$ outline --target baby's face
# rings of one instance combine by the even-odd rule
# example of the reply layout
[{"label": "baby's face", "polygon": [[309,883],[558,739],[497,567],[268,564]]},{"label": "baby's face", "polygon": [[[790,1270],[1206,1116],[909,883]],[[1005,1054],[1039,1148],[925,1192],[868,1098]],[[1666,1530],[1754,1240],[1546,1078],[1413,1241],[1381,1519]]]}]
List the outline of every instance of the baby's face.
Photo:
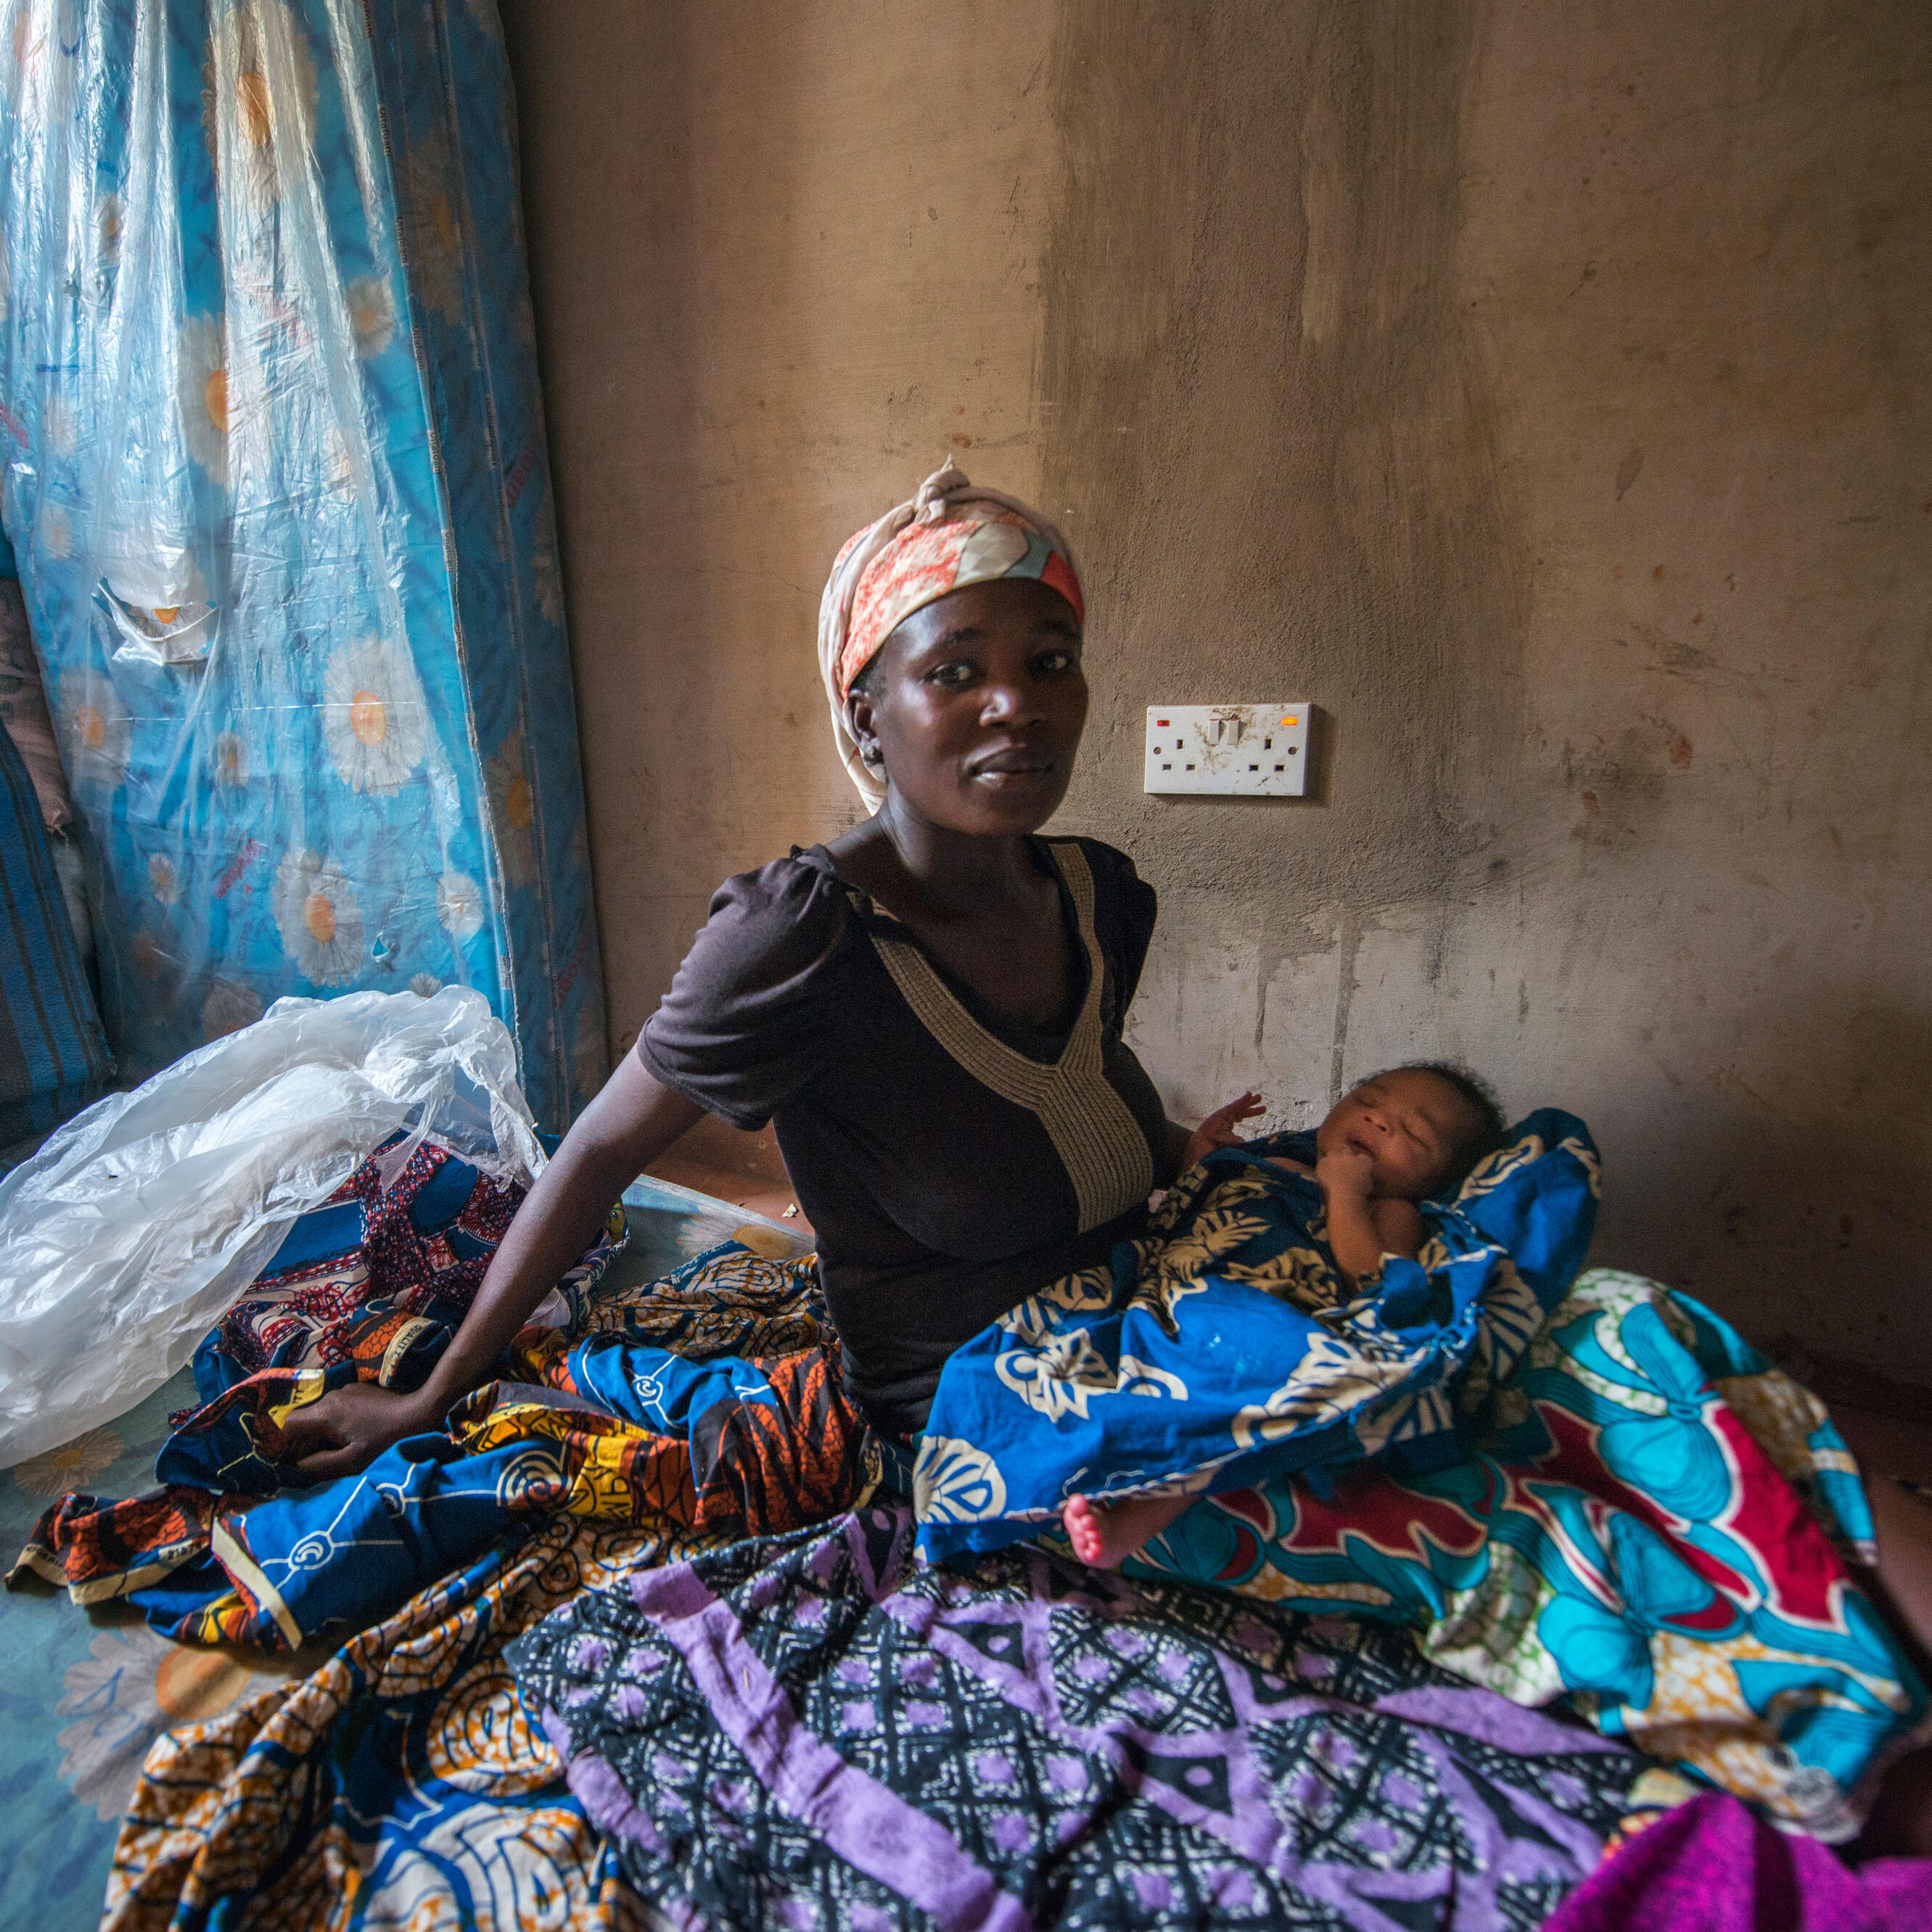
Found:
[{"label": "baby's face", "polygon": [[1430,1194],[1449,1171],[1456,1151],[1476,1125],[1469,1104],[1453,1085],[1431,1073],[1406,1069],[1379,1076],[1351,1091],[1323,1121],[1316,1132],[1318,1155],[1354,1147],[1371,1157],[1372,1192],[1382,1198],[1419,1200]]}]

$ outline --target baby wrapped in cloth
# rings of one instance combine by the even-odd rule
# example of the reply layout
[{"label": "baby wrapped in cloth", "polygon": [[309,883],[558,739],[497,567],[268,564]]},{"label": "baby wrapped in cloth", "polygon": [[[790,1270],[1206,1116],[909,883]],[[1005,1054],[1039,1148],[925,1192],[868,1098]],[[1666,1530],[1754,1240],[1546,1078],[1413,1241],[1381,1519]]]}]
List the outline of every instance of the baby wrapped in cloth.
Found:
[{"label": "baby wrapped in cloth", "polygon": [[1314,1136],[1286,1136],[1212,1154],[1168,1193],[1143,1240],[1117,1247],[1112,1268],[1066,1276],[1019,1305],[949,1360],[920,1447],[914,1480],[922,1550],[932,1558],[1034,1536],[1078,1494],[1103,1499],[1238,1490],[1273,1474],[1328,1470],[1376,1454],[1411,1470],[1437,1466],[1462,1456],[1449,1382],[1463,1370],[1466,1401],[1503,1380],[1580,1268],[1594,1227],[1600,1166],[1586,1127],[1571,1114],[1547,1108],[1529,1115],[1448,1199],[1421,1204],[1424,1235],[1417,1259],[1390,1255],[1354,1291],[1329,1246],[1322,1192],[1310,1174],[1283,1170],[1270,1156],[1313,1164]]},{"label": "baby wrapped in cloth", "polygon": [[1662,1805],[1712,1785],[1752,1800],[1781,1826],[1838,1842],[1856,1834],[1888,1763],[1924,1734],[1927,1693],[1855,1579],[1874,1559],[1874,1523],[1855,1464],[1823,1408],[1706,1307],[1654,1282],[1599,1268],[1578,1276],[1592,1229],[1600,1169],[1587,1130],[1572,1115],[1546,1109],[1524,1119],[1448,1198],[1423,1202],[1417,1259],[1387,1256],[1348,1292],[1317,1183],[1270,1160],[1310,1160],[1310,1135],[1216,1150],[1181,1179],[1140,1241],[1116,1248],[1114,1268],[1058,1281],[959,1351],[947,1364],[914,1468],[920,1544],[929,1557],[994,1547],[1045,1530],[1069,1501],[1184,1495],[1196,1500],[1121,1567],[1136,1577],[1250,1594],[1270,1606],[1406,1624],[1426,1659],[1522,1705],[1559,1705],[1672,1768],[1647,1774]]}]

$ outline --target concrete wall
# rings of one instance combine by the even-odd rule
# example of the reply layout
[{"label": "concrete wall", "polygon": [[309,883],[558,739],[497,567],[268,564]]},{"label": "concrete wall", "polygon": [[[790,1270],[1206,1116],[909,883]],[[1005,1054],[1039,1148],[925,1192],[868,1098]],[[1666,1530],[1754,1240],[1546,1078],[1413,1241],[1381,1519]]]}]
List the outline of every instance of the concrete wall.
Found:
[{"label": "concrete wall", "polygon": [[[1084,769],[1059,822],[1124,845],[1162,892],[1162,924],[1133,1021],[1136,1042],[1178,1114],[1190,1118],[1252,1082],[1292,1120],[1315,1118],[1348,1080],[1402,1055],[1450,1053],[1487,1072],[1514,1107],[1557,1101],[1589,1118],[1606,1150],[1609,1191],[1598,1257],[1691,1287],[1768,1340],[1932,1384],[1924,1244],[1932,1214],[1931,766],[1932,414],[1932,44],[1916,0],[1399,6],[1350,0],[885,7],[848,0],[508,4],[615,1046],[634,1036],[723,874],[842,829],[856,808],[831,756],[812,649],[817,595],[836,544],[952,451],[973,477],[1042,500],[1083,551],[1095,703]],[[1310,699],[1328,714],[1321,796],[1300,806],[1148,800],[1137,788],[1148,702]]]}]

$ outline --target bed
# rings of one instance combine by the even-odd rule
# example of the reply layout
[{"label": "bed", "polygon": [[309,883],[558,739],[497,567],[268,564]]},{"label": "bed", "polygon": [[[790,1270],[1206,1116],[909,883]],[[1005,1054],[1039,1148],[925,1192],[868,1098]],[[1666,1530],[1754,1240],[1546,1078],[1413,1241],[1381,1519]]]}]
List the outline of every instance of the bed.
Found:
[{"label": "bed", "polygon": [[[229,1722],[256,1698],[286,1699],[338,1653],[339,1642],[328,1641],[289,1657],[170,1643],[125,1605],[104,1604],[82,1615],[50,1592],[32,1587],[0,1596],[0,1720],[9,1745],[0,1783],[0,1926],[32,1923],[42,1932],[75,1932],[98,1923],[121,1824],[149,1747],[172,1726]],[[186,1369],[120,1420],[0,1474],[0,1534],[10,1553],[22,1546],[40,1514],[60,1492],[77,1488],[110,1496],[134,1494],[152,1484],[154,1458],[169,1435],[169,1416],[196,1400]],[[789,1251],[800,1244],[783,1224],[666,1183],[642,1179],[625,1196],[631,1244],[614,1275],[614,1288],[650,1280],[748,1226],[766,1244]],[[460,1849],[430,1857],[451,1898],[465,1900],[452,1923],[514,1923],[491,1914],[490,1887],[518,1885],[527,1853],[515,1848],[483,1849],[509,1828],[519,1834],[533,1805],[480,1796],[485,1822],[474,1831],[465,1819],[472,1807],[454,1786],[427,1801],[416,1777],[410,1814],[432,1838],[439,1822]],[[518,1587],[500,1567],[405,1620],[412,1630],[462,1618],[461,1604]],[[549,1797],[533,1806],[554,1832],[550,1813],[573,1820],[584,1857],[594,1860],[592,1838],[554,1776],[538,1780]],[[626,1560],[642,1551],[590,1538],[574,1561]]]},{"label": "bed", "polygon": [[[1100,1580],[1037,1550],[1001,1552],[963,1575],[916,1568],[908,1513],[881,1498],[793,1535],[736,1543],[539,1512],[367,1628],[312,1638],[293,1652],[175,1644],[113,1603],[82,1613],[32,1587],[0,1599],[0,1702],[8,1733],[0,1920],[61,1932],[97,1921],[122,1928],[199,1925],[687,1926],[1250,1923],[1364,1927],[1538,1925],[1592,1868],[1644,1775],[1642,1761],[1574,1724],[1519,1708],[1425,1666],[1401,1633],[1283,1612],[1198,1591]],[[598,1287],[615,1304],[707,1252],[789,1256],[803,1244],[782,1222],[649,1180],[626,1196],[630,1245]],[[183,1376],[116,1422],[8,1472],[0,1525],[18,1547],[56,1491],[125,1496],[146,1487],[171,1412],[194,1400]],[[626,1676],[614,1700],[587,1694],[612,1672]]]}]

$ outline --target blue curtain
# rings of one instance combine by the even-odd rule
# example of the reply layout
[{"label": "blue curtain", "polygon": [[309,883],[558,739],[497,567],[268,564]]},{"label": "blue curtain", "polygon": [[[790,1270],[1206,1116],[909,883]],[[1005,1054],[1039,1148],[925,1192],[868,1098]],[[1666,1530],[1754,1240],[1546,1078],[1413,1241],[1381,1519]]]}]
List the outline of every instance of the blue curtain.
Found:
[{"label": "blue curtain", "polygon": [[460,982],[482,991],[514,1031],[532,1105],[547,1124],[566,1123],[604,1072],[604,1016],[574,712],[515,173],[514,110],[491,0],[9,0],[0,8],[1,515],[14,548],[74,799],[99,854],[103,1007],[124,1071],[139,1076],[254,1018],[275,997]]}]

